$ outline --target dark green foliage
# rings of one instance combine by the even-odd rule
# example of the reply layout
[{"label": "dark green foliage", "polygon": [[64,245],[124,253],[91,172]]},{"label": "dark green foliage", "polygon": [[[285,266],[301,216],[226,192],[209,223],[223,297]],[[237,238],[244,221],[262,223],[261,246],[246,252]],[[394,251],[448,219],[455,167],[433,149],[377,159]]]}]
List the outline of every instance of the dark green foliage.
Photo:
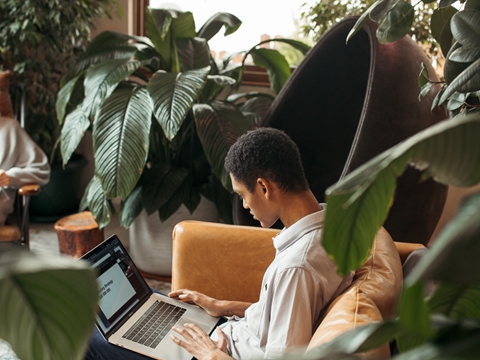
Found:
[{"label": "dark green foliage", "polygon": [[53,161],[59,160],[59,156],[53,156],[54,145],[60,133],[60,129],[55,112],[55,102],[61,78],[73,64],[77,55],[84,50],[85,42],[90,39],[90,28],[94,26],[95,20],[106,16],[110,17],[116,13],[121,13],[115,0],[83,0],[79,1],[61,0],[33,0],[29,1],[3,0],[0,3],[0,68],[12,70],[14,74],[12,85],[12,100],[16,103],[20,101],[20,95],[15,90],[16,85],[23,84],[26,88],[26,127],[27,131]]}]

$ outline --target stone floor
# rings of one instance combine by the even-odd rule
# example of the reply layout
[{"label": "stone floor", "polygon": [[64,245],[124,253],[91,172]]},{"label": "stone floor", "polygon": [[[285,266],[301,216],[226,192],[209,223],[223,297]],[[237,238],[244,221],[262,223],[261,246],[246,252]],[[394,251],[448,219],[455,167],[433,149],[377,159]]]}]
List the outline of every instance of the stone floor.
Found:
[{"label": "stone floor", "polygon": [[[60,255],[58,240],[53,223],[42,223],[30,222],[30,247],[31,251],[42,253]],[[171,284],[167,282],[146,278],[147,283],[153,288],[161,292],[166,293],[170,292]],[[123,229],[110,228],[105,233],[106,237],[113,233],[126,231]],[[122,234],[123,238],[126,236]]]}]

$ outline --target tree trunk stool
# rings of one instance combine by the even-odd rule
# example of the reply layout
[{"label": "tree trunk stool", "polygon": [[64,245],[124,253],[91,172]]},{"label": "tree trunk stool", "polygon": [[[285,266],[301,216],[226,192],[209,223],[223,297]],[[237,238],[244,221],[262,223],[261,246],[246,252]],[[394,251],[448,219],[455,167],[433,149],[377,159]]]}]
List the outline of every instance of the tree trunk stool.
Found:
[{"label": "tree trunk stool", "polygon": [[62,254],[69,255],[77,259],[97,245],[101,243],[104,239],[104,234],[103,229],[99,229],[98,225],[92,215],[89,211],[82,212],[67,216],[62,218],[55,223],[54,227],[58,237],[59,243],[59,249]]}]

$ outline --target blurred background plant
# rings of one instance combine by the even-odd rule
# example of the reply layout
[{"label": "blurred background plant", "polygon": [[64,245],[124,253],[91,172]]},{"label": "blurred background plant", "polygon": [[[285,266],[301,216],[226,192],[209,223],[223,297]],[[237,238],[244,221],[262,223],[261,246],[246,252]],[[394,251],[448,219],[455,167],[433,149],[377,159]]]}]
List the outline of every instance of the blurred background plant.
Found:
[{"label": "blurred background plant", "polygon": [[106,16],[111,18],[113,14],[121,15],[122,11],[115,0],[83,0],[79,1],[61,0],[35,0],[29,1],[1,0],[0,5],[0,67],[4,70],[11,70],[13,74],[11,81],[11,95],[13,104],[19,104],[22,90],[26,91],[26,130],[49,157],[51,163],[60,162],[59,152],[54,152],[55,144],[60,134],[60,128],[55,111],[55,103],[61,78],[73,64],[78,56],[85,50],[85,46],[90,37],[91,28],[95,26],[95,20]]}]

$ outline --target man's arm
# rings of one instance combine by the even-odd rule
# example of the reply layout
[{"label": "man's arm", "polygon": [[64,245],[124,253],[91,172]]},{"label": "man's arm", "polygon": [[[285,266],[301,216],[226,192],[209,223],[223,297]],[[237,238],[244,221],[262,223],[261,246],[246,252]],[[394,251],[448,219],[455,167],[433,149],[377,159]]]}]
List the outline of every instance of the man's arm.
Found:
[{"label": "man's arm", "polygon": [[244,317],[245,311],[252,303],[223,300],[218,300],[207,296],[198,292],[186,289],[180,289],[168,294],[170,298],[193,303],[204,309],[210,316],[231,316],[235,315],[240,317]]}]

